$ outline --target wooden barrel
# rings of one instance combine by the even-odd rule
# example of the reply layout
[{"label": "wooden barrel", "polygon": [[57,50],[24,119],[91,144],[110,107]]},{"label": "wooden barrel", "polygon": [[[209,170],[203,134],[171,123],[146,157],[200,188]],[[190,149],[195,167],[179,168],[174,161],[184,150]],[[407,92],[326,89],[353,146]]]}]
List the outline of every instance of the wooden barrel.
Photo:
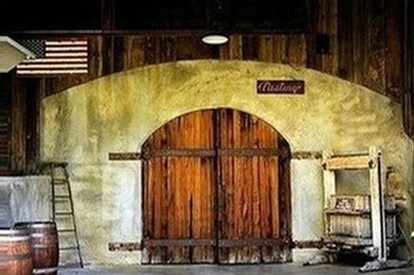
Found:
[{"label": "wooden barrel", "polygon": [[59,261],[59,252],[58,237],[56,223],[51,221],[43,221],[39,222],[20,222],[15,224],[14,228],[19,229],[27,229],[31,237],[31,246],[33,258],[33,274],[50,274],[52,275],[57,274]]},{"label": "wooden barrel", "polygon": [[5,275],[31,275],[33,267],[32,263],[31,246],[31,238],[27,230],[18,230],[6,228],[0,228],[0,274]]}]

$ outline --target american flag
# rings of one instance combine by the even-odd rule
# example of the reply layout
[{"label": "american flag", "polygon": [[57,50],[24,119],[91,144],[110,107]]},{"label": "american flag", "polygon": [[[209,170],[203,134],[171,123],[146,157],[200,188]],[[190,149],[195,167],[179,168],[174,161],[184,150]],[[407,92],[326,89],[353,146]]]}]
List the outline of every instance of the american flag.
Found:
[{"label": "american flag", "polygon": [[86,40],[59,39],[61,40],[32,40],[20,41],[20,43],[35,53],[36,57],[35,59],[26,59],[17,66],[17,75],[41,75],[76,74],[88,74],[88,41]]},{"label": "american flag", "polygon": [[45,56],[45,40],[41,39],[24,39],[20,40],[17,40],[19,43],[20,44],[31,51],[31,52],[35,54],[36,58],[41,58]]}]

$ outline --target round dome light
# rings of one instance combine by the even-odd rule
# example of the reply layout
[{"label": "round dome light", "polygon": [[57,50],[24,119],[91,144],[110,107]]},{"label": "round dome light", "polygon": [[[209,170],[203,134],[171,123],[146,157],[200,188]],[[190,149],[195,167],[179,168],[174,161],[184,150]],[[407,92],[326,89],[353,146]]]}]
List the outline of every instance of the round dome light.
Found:
[{"label": "round dome light", "polygon": [[202,40],[205,44],[214,45],[218,45],[225,44],[227,41],[228,43],[228,37],[224,36],[225,35],[215,34],[210,34],[203,37]]}]

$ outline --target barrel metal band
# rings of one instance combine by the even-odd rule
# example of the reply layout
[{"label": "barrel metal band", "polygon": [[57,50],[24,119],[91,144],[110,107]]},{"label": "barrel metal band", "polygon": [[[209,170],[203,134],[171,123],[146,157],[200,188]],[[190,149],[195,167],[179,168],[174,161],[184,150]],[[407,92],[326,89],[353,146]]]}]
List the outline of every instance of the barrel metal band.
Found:
[{"label": "barrel metal band", "polygon": [[30,241],[30,236],[28,235],[26,236],[11,236],[13,237],[0,236],[0,241],[3,242],[11,242],[15,243],[16,242],[22,242],[20,241],[26,242]]},{"label": "barrel metal band", "polygon": [[46,222],[30,223],[32,222],[19,222],[15,224],[15,227],[21,229],[29,229],[30,231],[30,228],[49,228],[53,230],[55,230],[56,226],[54,222],[48,222],[44,221]]},{"label": "barrel metal band", "polygon": [[56,237],[57,235],[58,234],[54,234],[40,233],[32,233],[29,235],[33,238],[51,237]]},{"label": "barrel metal band", "polygon": [[49,245],[47,244],[32,244],[33,249],[34,248],[47,249],[52,249],[56,250],[58,249],[56,244],[58,243],[57,240],[56,242]]}]

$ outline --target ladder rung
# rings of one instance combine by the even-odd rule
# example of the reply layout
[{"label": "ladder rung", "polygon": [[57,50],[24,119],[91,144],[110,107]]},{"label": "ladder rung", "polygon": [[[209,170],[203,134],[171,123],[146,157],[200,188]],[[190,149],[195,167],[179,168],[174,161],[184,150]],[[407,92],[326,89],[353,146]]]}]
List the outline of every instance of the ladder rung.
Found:
[{"label": "ladder rung", "polygon": [[70,198],[70,195],[56,195],[53,197],[58,198]]},{"label": "ladder rung", "polygon": [[65,179],[54,179],[53,182],[54,185],[65,185],[67,184],[67,180]]},{"label": "ladder rung", "polygon": [[53,202],[57,203],[55,202],[65,203],[70,202],[70,198],[68,197],[59,197],[61,198],[56,198],[53,200],[51,201]]},{"label": "ladder rung", "polygon": [[55,199],[54,202],[57,203],[65,203],[69,202],[68,198],[62,198],[60,199]]},{"label": "ladder rung", "polygon": [[57,167],[61,166],[65,167],[69,164],[66,162],[52,162],[49,164],[55,167]]},{"label": "ladder rung", "polygon": [[79,267],[83,268],[83,265],[79,262],[76,262],[72,263],[67,263],[59,264],[59,267],[68,268],[79,268]]},{"label": "ladder rung", "polygon": [[55,215],[73,215],[73,212],[71,211],[67,212],[55,212]]}]

